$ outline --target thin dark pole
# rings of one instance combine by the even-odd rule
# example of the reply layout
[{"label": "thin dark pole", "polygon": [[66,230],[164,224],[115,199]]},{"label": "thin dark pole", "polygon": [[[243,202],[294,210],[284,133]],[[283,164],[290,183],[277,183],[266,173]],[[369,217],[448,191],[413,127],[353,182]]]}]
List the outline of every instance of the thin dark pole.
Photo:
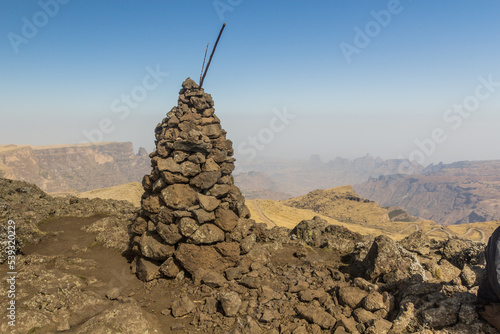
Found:
[{"label": "thin dark pole", "polygon": [[202,67],[200,75],[200,82],[201,82],[203,74],[203,73],[205,66],[206,59],[209,43],[207,43],[206,49],[205,53]]},{"label": "thin dark pole", "polygon": [[203,83],[209,67],[210,65],[214,54],[219,41],[226,24],[224,23],[221,29],[215,44],[211,54],[203,75],[201,78],[199,87],[202,88]]}]

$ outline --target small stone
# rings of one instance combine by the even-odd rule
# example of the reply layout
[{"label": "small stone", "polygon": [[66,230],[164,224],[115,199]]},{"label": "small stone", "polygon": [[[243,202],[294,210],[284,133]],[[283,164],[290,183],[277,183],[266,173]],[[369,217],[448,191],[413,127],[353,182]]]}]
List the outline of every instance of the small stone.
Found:
[{"label": "small stone", "polygon": [[146,282],[147,282],[160,277],[159,266],[156,264],[144,258],[140,258],[137,262],[137,276],[142,280]]},{"label": "small stone", "polygon": [[[221,184],[216,184],[212,187],[213,188],[209,190],[208,195],[214,196],[218,198],[224,197],[229,192],[231,188],[229,185]],[[220,172],[206,172],[209,173],[219,173],[219,177],[220,176]]]},{"label": "small stone", "polygon": [[362,308],[358,308],[353,311],[353,315],[357,322],[364,323],[374,319],[379,319],[372,313]]},{"label": "small stone", "polygon": [[205,156],[202,153],[198,152],[193,154],[192,154],[188,157],[188,161],[190,161],[197,164],[203,164],[206,160]]},{"label": "small stone", "polygon": [[227,232],[231,232],[235,227],[238,223],[239,218],[238,217],[233,211],[225,209],[219,208],[215,211],[215,214],[216,218],[214,224],[221,228],[223,230]]},{"label": "small stone", "polygon": [[306,250],[301,248],[302,249],[300,249],[295,252],[294,251],[294,256],[300,259],[302,259],[306,257],[307,257],[307,253]]},{"label": "small stone", "polygon": [[238,283],[250,289],[257,289],[261,287],[261,280],[258,278],[257,277],[245,276],[245,277],[241,279]]},{"label": "small stone", "polygon": [[382,309],[386,309],[386,304],[384,301],[384,297],[379,292],[375,291],[373,291],[367,296],[366,297],[363,302],[363,306],[366,310],[374,312],[375,311]]},{"label": "small stone", "polygon": [[211,124],[203,126],[202,129],[202,133],[208,137],[212,139],[216,138],[222,135],[222,129],[220,125],[221,124],[214,123],[216,124]]},{"label": "small stone", "polygon": [[200,193],[198,193],[198,200],[199,202],[201,207],[205,210],[210,212],[215,210],[219,205],[222,202],[213,196],[207,196]]},{"label": "small stone", "polygon": [[191,218],[185,217],[180,219],[179,224],[179,230],[182,235],[186,237],[190,237],[199,227],[198,223],[193,219]]},{"label": "small stone", "polygon": [[169,186],[162,191],[161,195],[165,203],[170,207],[177,210],[185,210],[194,205],[197,199],[196,193],[189,185],[183,184],[174,184]]},{"label": "small stone", "polygon": [[442,260],[439,262],[438,273],[438,278],[443,281],[445,282],[449,282],[460,276],[461,272],[460,270],[448,261],[444,259],[440,259]]},{"label": "small stone", "polygon": [[366,280],[360,277],[356,277],[353,281],[353,284],[361,289],[366,291],[369,292],[378,290],[378,286],[374,284],[373,284]]},{"label": "small stone", "polygon": [[159,171],[168,171],[173,173],[177,173],[182,171],[180,165],[175,162],[171,156],[170,158],[164,159],[159,159],[157,162],[157,166]]},{"label": "small stone", "polygon": [[201,168],[199,164],[195,164],[195,163],[188,161],[184,161],[180,166],[182,175],[189,178],[193,177],[197,175],[201,172]]},{"label": "small stone", "polygon": [[155,260],[164,260],[173,255],[175,249],[173,246],[164,244],[160,236],[157,233],[147,232],[142,235],[140,242],[140,247],[142,255],[148,258]]},{"label": "small stone", "polygon": [[363,299],[364,298],[369,294],[363,290],[362,290],[357,287],[353,287],[347,286],[348,287],[343,287],[339,289],[339,301],[342,305],[346,305],[352,308],[353,309],[357,308]]},{"label": "small stone", "polygon": [[174,301],[172,305],[172,315],[177,318],[180,317],[184,316],[190,313],[195,310],[196,306],[186,295],[185,297],[181,297],[181,298]]},{"label": "small stone", "polygon": [[367,322],[365,331],[362,333],[371,334],[387,334],[391,329],[393,324],[390,322],[384,319],[372,319]]},{"label": "small stone", "polygon": [[57,328],[55,329],[59,332],[62,332],[67,331],[71,329],[68,319],[62,319],[61,321],[57,323]]},{"label": "small stone", "polygon": [[153,213],[158,213],[161,207],[161,203],[160,196],[157,194],[153,194],[155,195],[151,195],[143,197],[141,201],[142,208],[147,211]]},{"label": "small stone", "polygon": [[218,171],[214,171],[212,172],[202,172],[196,176],[192,179],[191,178],[190,184],[198,188],[203,190],[208,189],[215,185],[216,184],[218,179],[221,177],[221,173]]},{"label": "small stone", "polygon": [[297,314],[303,318],[311,323],[316,324],[325,329],[329,329],[333,328],[336,322],[335,318],[334,318],[328,313],[322,309],[318,307],[307,307],[302,305],[298,305],[296,309]]},{"label": "small stone", "polygon": [[237,261],[240,257],[240,244],[236,242],[222,242],[215,245],[216,250],[223,256],[228,258],[234,261]]},{"label": "small stone", "polygon": [[264,322],[265,323],[269,323],[271,322],[275,319],[274,312],[268,309],[265,309],[260,319],[260,321]]},{"label": "small stone", "polygon": [[233,268],[229,268],[225,271],[226,277],[229,281],[230,281],[241,278],[243,274],[243,270],[241,268],[237,267],[231,267]]},{"label": "small stone", "polygon": [[240,297],[238,293],[233,291],[231,291],[221,295],[220,299],[221,305],[226,316],[231,317],[236,316],[238,312],[242,302]]},{"label": "small stone", "polygon": [[208,158],[203,166],[203,171],[205,172],[209,172],[218,171],[221,169],[219,165],[212,159],[214,158]]},{"label": "small stone", "polygon": [[216,226],[212,224],[202,224],[189,238],[189,241],[196,244],[210,244],[218,242],[224,241],[225,234],[221,229]]},{"label": "small stone", "polygon": [[468,288],[470,288],[474,286],[477,280],[477,277],[475,272],[471,269],[469,265],[465,264],[464,263],[464,267],[461,273],[460,272],[460,277],[464,285]]},{"label": "small stone", "polygon": [[203,311],[209,314],[215,314],[217,311],[217,307],[218,303],[217,299],[216,299],[212,297],[207,297],[209,298],[206,298],[204,307]]},{"label": "small stone", "polygon": [[174,151],[173,154],[173,158],[174,162],[179,163],[183,162],[189,155],[189,154],[183,151]]},{"label": "small stone", "polygon": [[200,223],[198,224],[203,224],[207,222],[213,221],[215,220],[215,216],[214,212],[207,212],[206,210],[202,209],[198,209],[193,211],[194,218]]},{"label": "small stone", "polygon": [[177,225],[173,224],[171,224],[167,225],[162,223],[158,223],[156,227],[156,230],[158,234],[167,244],[174,245],[180,241],[181,241],[183,237],[180,233]]},{"label": "small stone", "polygon": [[184,183],[188,183],[189,181],[189,179],[185,177],[180,174],[176,173],[172,173],[167,171],[163,171],[162,173],[161,171],[162,177],[166,182],[167,184],[172,185],[170,184]]},{"label": "small stone", "polygon": [[167,182],[162,178],[160,178],[154,183],[153,188],[153,192],[159,192],[164,188],[167,186]]},{"label": "small stone", "polygon": [[212,271],[204,275],[202,279],[202,283],[212,288],[217,288],[221,287],[228,282],[227,281],[220,273],[219,273]]},{"label": "small stone", "polygon": [[478,319],[478,313],[477,313],[475,305],[467,304],[462,304],[459,313],[459,317],[460,321],[468,325],[472,324],[474,322]]},{"label": "small stone", "polygon": [[165,277],[170,278],[175,278],[179,273],[182,269],[181,268],[174,259],[175,258],[171,257],[166,260],[159,268],[159,272],[163,274]]},{"label": "small stone", "polygon": [[120,296],[120,292],[119,288],[115,287],[116,288],[112,288],[106,292],[106,297],[111,300],[116,300]]},{"label": "small stone", "polygon": [[326,293],[324,289],[312,290],[313,289],[308,289],[303,291],[302,290],[299,294],[299,297],[301,301],[306,302],[310,302],[314,300],[315,299],[320,299],[326,295]]},{"label": "small stone", "polygon": [[242,240],[240,245],[242,254],[246,254],[251,251],[256,242],[256,237],[253,233],[246,237]]},{"label": "small stone", "polygon": [[292,293],[296,293],[307,289],[309,288],[309,283],[305,282],[307,281],[299,281],[294,285],[289,287],[288,291]]}]

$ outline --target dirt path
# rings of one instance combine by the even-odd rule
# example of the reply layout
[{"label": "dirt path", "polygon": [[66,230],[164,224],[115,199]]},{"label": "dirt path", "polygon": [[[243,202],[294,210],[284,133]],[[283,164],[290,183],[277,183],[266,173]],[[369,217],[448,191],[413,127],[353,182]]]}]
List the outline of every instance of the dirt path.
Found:
[{"label": "dirt path", "polygon": [[417,224],[412,224],[401,231],[398,233],[403,234],[407,231],[413,228],[416,230],[414,232],[420,231],[421,229],[419,225]]},{"label": "dirt path", "polygon": [[442,227],[435,227],[425,233],[427,235],[434,231],[437,231],[442,232],[446,234],[448,238],[450,238],[454,235],[451,232]]},{"label": "dirt path", "polygon": [[465,233],[458,237],[465,238],[473,233],[474,231],[478,232],[481,236],[481,242],[486,242],[487,240],[485,233],[481,229],[477,228],[470,227]]},{"label": "dirt path", "polygon": [[[110,301],[105,295],[113,288],[118,288],[122,298],[134,298],[143,310],[157,317],[165,333],[169,333],[172,327],[185,329],[178,333],[189,332],[194,329],[190,323],[193,318],[174,319],[168,310],[176,296],[183,290],[175,280],[159,280],[145,284],[138,279],[131,271],[130,259],[123,253],[116,249],[106,248],[94,241],[97,234],[82,231],[82,227],[92,224],[103,217],[98,216],[90,218],[66,218],[56,219],[40,225],[40,230],[46,233],[46,237],[38,244],[25,246],[24,251],[25,256],[32,255],[55,256],[56,260],[46,264],[43,270],[57,269],[64,275],[77,276],[84,286],[83,291],[91,291],[103,301],[102,309],[94,309],[92,314],[84,314],[76,315],[77,318],[82,318],[78,324],[72,324],[72,329],[64,333],[73,333],[73,328],[77,329],[79,324],[95,314],[99,314],[115,306],[119,301]],[[23,281],[19,285],[25,289],[27,300],[39,293],[39,286]],[[55,328],[43,328],[48,332],[55,332]]]},{"label": "dirt path", "polygon": [[269,227],[273,227],[278,225],[271,220],[266,217],[259,205],[259,201],[257,200],[252,202],[253,206],[255,210],[258,214],[262,221],[264,221]]}]

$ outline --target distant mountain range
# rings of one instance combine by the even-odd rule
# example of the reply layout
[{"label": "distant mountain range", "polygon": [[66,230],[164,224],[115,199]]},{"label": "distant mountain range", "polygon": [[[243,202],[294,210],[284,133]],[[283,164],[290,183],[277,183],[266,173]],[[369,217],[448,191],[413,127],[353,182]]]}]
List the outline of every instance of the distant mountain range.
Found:
[{"label": "distant mountain range", "polygon": [[[410,215],[434,221],[442,225],[495,221],[500,219],[500,161],[482,161],[432,165],[426,168],[416,164],[412,165],[413,175],[401,175],[399,170],[408,170],[408,160],[385,160],[368,155],[353,160],[338,158],[325,163],[315,154],[309,160],[281,161],[257,161],[238,165],[234,174],[235,182],[247,199],[261,199],[284,200],[303,195],[317,189],[326,189],[346,185],[353,185],[355,191],[362,197],[376,202],[384,207],[400,207]],[[149,155],[143,147],[135,153],[132,143],[107,142],[107,143],[50,146],[0,145],[0,177],[30,182],[39,186],[42,190],[53,193],[75,193],[116,186],[132,182],[141,182],[143,176],[151,171]],[[408,217],[404,214],[398,219],[405,221]],[[399,210],[389,210],[394,216]]]},{"label": "distant mountain range", "polygon": [[[258,198],[280,200],[302,195],[317,189],[325,189],[340,186],[358,184],[366,181],[371,177],[398,173],[401,168],[409,164],[409,160],[398,159],[384,160],[378,157],[375,158],[369,155],[352,160],[342,158],[338,158],[324,163],[318,155],[313,155],[308,161],[287,161],[257,162],[250,164],[238,165],[235,175],[235,181],[247,198]],[[420,172],[424,168],[417,164],[412,164],[413,170]]]},{"label": "distant mountain range", "polygon": [[[500,221],[493,221],[480,223],[440,226],[433,222],[412,217],[401,208],[397,207],[381,207],[375,202],[361,198],[349,185],[335,188],[322,190],[315,190],[305,195],[283,201],[256,199],[247,200],[246,204],[250,210],[252,219],[270,226],[282,226],[292,229],[303,220],[310,220],[315,216],[319,216],[331,224],[343,226],[354,232],[375,236],[382,234],[397,240],[401,240],[416,231],[421,231],[429,237],[441,240],[454,236],[485,242],[498,225]],[[80,198],[95,198],[121,200],[126,200],[139,207],[142,194],[142,186],[138,183],[131,183],[118,186],[76,194]]]},{"label": "distant mountain range", "polygon": [[150,172],[150,159],[146,150],[142,147],[135,155],[132,143],[107,142],[106,143],[47,146],[32,146],[4,145],[0,146],[0,177],[25,181],[36,184],[43,190],[49,192],[81,192],[101,188],[108,187],[141,180],[144,175]]},{"label": "distant mountain range", "polygon": [[393,175],[374,177],[363,183],[354,186],[354,190],[361,196],[375,201],[383,206],[395,205],[402,207],[412,215],[432,220],[442,225],[471,223],[491,221],[500,219],[500,161],[481,161],[469,162],[465,161],[448,164],[431,165],[418,174],[408,175]]}]

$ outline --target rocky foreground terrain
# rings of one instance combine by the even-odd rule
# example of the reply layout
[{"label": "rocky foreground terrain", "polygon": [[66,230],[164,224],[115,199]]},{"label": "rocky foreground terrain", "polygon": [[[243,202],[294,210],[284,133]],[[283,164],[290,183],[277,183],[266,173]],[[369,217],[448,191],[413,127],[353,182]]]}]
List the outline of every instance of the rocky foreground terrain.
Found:
[{"label": "rocky foreground terrain", "polygon": [[[2,320],[0,331],[18,333],[168,333],[172,332],[253,333],[495,333],[494,329],[478,318],[474,305],[477,287],[484,269],[483,244],[457,238],[439,242],[427,239],[422,233],[416,233],[397,243],[386,237],[367,237],[317,219],[300,222],[293,230],[277,227],[270,229],[249,219],[240,219],[229,237],[237,247],[231,255],[234,266],[221,273],[208,271],[196,281],[189,272],[180,271],[173,279],[171,273],[161,273],[161,278],[141,281],[131,272],[131,258],[127,257],[128,240],[134,209],[125,202],[50,197],[34,186],[21,182],[1,179],[2,228],[8,218],[15,220],[18,227],[18,240],[22,242],[17,259],[17,321],[15,329]],[[192,269],[193,273],[206,267],[211,255],[200,253]],[[8,291],[5,277],[1,279],[2,291]],[[0,304],[7,305],[6,294],[1,294]],[[5,263],[1,267],[4,274],[7,270]]]}]

